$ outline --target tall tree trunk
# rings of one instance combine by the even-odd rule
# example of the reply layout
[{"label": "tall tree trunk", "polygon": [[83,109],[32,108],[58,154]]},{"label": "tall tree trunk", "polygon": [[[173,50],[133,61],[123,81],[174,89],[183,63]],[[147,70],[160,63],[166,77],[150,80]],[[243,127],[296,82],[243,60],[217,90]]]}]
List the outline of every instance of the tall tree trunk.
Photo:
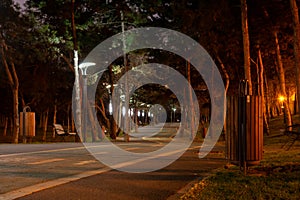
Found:
[{"label": "tall tree trunk", "polygon": [[265,97],[266,111],[267,117],[268,119],[272,118],[270,110],[270,106],[269,95],[270,94],[269,91],[268,81],[267,78],[266,73],[264,73],[264,77],[265,93]]},{"label": "tall tree trunk", "polygon": [[74,57],[74,67],[75,81],[74,86],[75,84],[75,112],[77,132],[81,139],[83,138],[82,131],[82,123],[81,108],[82,110],[81,103],[81,96],[80,87],[79,76],[78,57],[78,46],[76,33],[75,16],[75,0],[72,0],[71,7],[71,17],[72,35],[73,39]]},{"label": "tall tree trunk", "polygon": [[44,141],[45,143],[47,135],[48,120],[49,108],[48,108],[44,114],[43,127],[43,136],[42,141]]},{"label": "tall tree trunk", "polygon": [[5,137],[7,135],[8,121],[8,117],[5,117],[4,127],[3,136]]},{"label": "tall tree trunk", "polygon": [[[57,112],[57,108],[56,99],[55,101],[53,115],[53,124],[56,124]],[[55,138],[56,134],[55,133],[55,129],[53,129],[53,133],[52,137]]]},{"label": "tall tree trunk", "polygon": [[[111,127],[110,122],[110,120],[106,115],[104,103],[102,99],[99,99],[100,105],[101,106],[96,105],[96,106],[100,112],[102,116],[102,117],[105,121],[105,124],[108,126],[106,127]],[[110,136],[112,139],[116,139],[116,135],[111,135],[114,133],[110,132]],[[103,138],[101,137],[105,135],[101,135],[100,138]]]},{"label": "tall tree trunk", "polygon": [[277,35],[277,33],[276,31],[274,32],[276,48],[277,62],[277,63],[279,75],[279,79],[280,83],[281,93],[285,98],[285,100],[283,101],[285,112],[287,119],[287,126],[291,126],[292,124],[292,119],[290,111],[289,106],[286,100],[287,98],[286,88],[285,81],[285,74],[284,70],[281,56],[280,52],[280,48]]},{"label": "tall tree trunk", "polygon": [[[195,124],[194,119],[195,114],[194,111],[193,106],[194,108],[194,104],[192,96],[192,90],[191,85],[192,87],[191,80],[191,69],[190,62],[188,62],[187,65],[187,74],[188,82],[190,85],[189,89],[188,93],[189,92],[190,108],[192,108],[191,111],[190,116],[191,122],[190,120],[191,130],[191,138],[194,138],[194,130],[195,132],[194,127],[195,129],[194,124]],[[172,110],[171,112],[171,117],[172,115]],[[175,122],[175,119],[174,120]]]},{"label": "tall tree trunk", "polygon": [[13,90],[13,106],[14,104],[13,113],[14,124],[13,133],[13,143],[18,143],[19,135],[19,117],[18,100],[18,87],[14,87]]},{"label": "tall tree trunk", "polygon": [[184,89],[183,94],[184,100],[183,98],[184,104],[186,106],[181,107],[184,109],[181,112],[182,120],[181,129],[180,133],[181,135],[179,136],[183,136],[185,131],[185,129],[189,128],[187,126],[188,122],[187,124],[187,104],[188,106],[187,99],[187,92],[185,87]]},{"label": "tall tree trunk", "polygon": [[[226,137],[226,132],[227,128],[226,119],[226,108],[227,110],[226,99],[228,90],[230,82],[230,78],[224,65],[222,61],[218,55],[216,55],[217,59],[220,64],[220,65],[225,77],[225,86],[224,103],[224,118],[223,135],[225,139]],[[228,145],[227,142],[226,145]],[[226,154],[227,156],[227,153]]]},{"label": "tall tree trunk", "polygon": [[[296,0],[290,0],[290,4],[293,18],[294,38],[294,51],[296,74],[296,83],[297,89],[296,96],[299,97],[300,97],[300,29],[299,18],[298,9],[297,5]],[[296,113],[300,112],[300,102],[298,97],[297,100]]]},{"label": "tall tree trunk", "polygon": [[[100,133],[97,133],[96,126],[96,119],[94,117],[93,112],[91,106],[88,106],[87,109],[89,120],[90,128],[91,128],[90,132],[92,137],[92,142],[95,142],[97,138],[97,134],[99,137],[99,139],[103,139],[104,134],[103,132],[100,136]],[[108,118],[107,121],[109,121]]]},{"label": "tall tree trunk", "polygon": [[71,132],[70,129],[71,131],[70,126],[70,116],[71,106],[72,105],[68,104],[67,111],[67,131],[70,132]]},{"label": "tall tree trunk", "polygon": [[19,104],[18,100],[19,82],[14,63],[11,57],[7,55],[8,48],[2,35],[0,35],[0,47],[0,52],[5,70],[7,76],[8,82],[11,88],[13,96],[13,135],[12,142],[14,143],[18,143],[19,133],[19,111],[18,106]]},{"label": "tall tree trunk", "polygon": [[[129,116],[128,118],[129,102],[130,99],[129,94],[128,82],[128,78],[129,77],[125,76],[125,108],[124,125],[124,140],[125,142],[129,142],[129,131],[130,133],[129,126]],[[125,69],[125,75],[128,71],[128,64],[125,50],[126,50],[127,46],[126,48],[125,33],[124,35],[125,30],[124,23],[124,18],[122,10],[120,13],[121,15],[122,34],[123,52],[124,65]]]},{"label": "tall tree trunk", "polygon": [[250,58],[250,46],[248,28],[248,24],[247,9],[247,5],[246,0],[241,0],[241,12],[242,24],[243,42],[244,60],[244,67],[245,79],[249,80],[248,81],[249,92],[251,96],[252,94],[252,82],[251,77]]},{"label": "tall tree trunk", "polygon": [[269,126],[267,114],[267,108],[265,103],[265,99],[264,82],[264,68],[261,53],[260,49],[258,49],[258,53],[259,65],[258,63],[259,69],[259,82],[260,94],[262,99],[263,113],[263,120],[267,133],[268,136],[269,134]]},{"label": "tall tree trunk", "polygon": [[[137,102],[135,102],[134,113],[135,128],[135,133],[139,132],[138,131],[138,115]],[[151,115],[150,118],[148,119],[151,119]]]},{"label": "tall tree trunk", "polygon": [[74,132],[75,132],[75,128],[74,119],[73,113],[71,111],[71,131]]}]

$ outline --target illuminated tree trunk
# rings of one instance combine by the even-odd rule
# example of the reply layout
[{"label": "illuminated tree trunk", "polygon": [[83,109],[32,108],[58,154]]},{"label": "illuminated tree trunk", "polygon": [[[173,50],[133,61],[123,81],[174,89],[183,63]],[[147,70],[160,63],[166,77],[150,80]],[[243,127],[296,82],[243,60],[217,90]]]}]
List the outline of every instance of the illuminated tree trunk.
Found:
[{"label": "illuminated tree trunk", "polygon": [[[124,140],[125,142],[129,142],[129,134],[130,130],[129,125],[129,116],[128,118],[129,102],[130,98],[129,97],[128,78],[129,77],[125,76],[125,108],[124,125]],[[122,35],[123,51],[123,55],[125,71],[125,75],[128,71],[128,66],[126,54],[125,49],[126,51],[126,45],[125,36],[124,31],[125,33],[124,20],[124,16],[122,11],[119,13],[121,14],[121,18],[122,24],[121,23],[122,29]]]},{"label": "illuminated tree trunk", "polygon": [[276,50],[277,60],[277,64],[279,75],[279,79],[281,91],[281,96],[282,94],[285,98],[285,100],[283,102],[284,107],[286,116],[287,124],[285,125],[289,126],[292,125],[292,119],[290,111],[289,106],[286,100],[287,96],[286,90],[285,79],[285,74],[284,70],[281,56],[280,52],[280,48],[277,35],[277,33],[275,30],[274,34],[275,38]]},{"label": "illuminated tree trunk", "polygon": [[270,98],[269,94],[270,96],[268,82],[267,78],[266,73],[264,73],[264,77],[265,91],[265,99],[266,103],[265,101],[266,107],[266,112],[268,119],[272,118],[270,110]]},{"label": "illuminated tree trunk", "polygon": [[261,53],[260,48],[258,51],[258,56],[259,62],[258,67],[259,65],[259,85],[260,93],[262,101],[263,113],[263,120],[265,127],[267,131],[267,135],[269,135],[269,126],[268,121],[267,108],[265,103],[265,99],[264,82],[264,68]]},{"label": "illuminated tree trunk", "polygon": [[75,17],[75,0],[72,0],[71,12],[71,16],[72,34],[73,38],[74,58],[74,67],[75,81],[74,86],[75,84],[75,114],[77,131],[81,139],[83,138],[82,135],[82,127],[81,104],[81,97],[80,88],[79,77],[78,58],[78,46],[76,34]]},{"label": "illuminated tree trunk", "polygon": [[5,70],[7,76],[8,82],[11,88],[13,97],[13,137],[12,142],[14,143],[18,143],[19,133],[19,113],[18,104],[19,106],[18,100],[19,82],[14,63],[10,57],[6,54],[8,50],[8,48],[4,40],[0,34],[0,52]]},{"label": "illuminated tree trunk", "polygon": [[246,0],[241,0],[241,12],[242,24],[243,42],[244,60],[244,67],[245,79],[249,80],[248,81],[249,92],[251,96],[252,94],[252,84],[251,77],[250,58],[250,46],[248,28],[248,24],[247,9],[247,5]]},{"label": "illuminated tree trunk", "polygon": [[294,57],[296,72],[296,80],[297,91],[296,93],[297,99],[296,110],[295,108],[296,113],[300,112],[300,103],[299,99],[300,95],[300,29],[299,18],[298,9],[297,5],[296,0],[290,0],[291,9],[293,18],[294,36]]},{"label": "illuminated tree trunk", "polygon": [[[195,125],[194,118],[195,114],[194,113],[194,104],[192,96],[192,90],[191,85],[192,87],[191,80],[191,69],[190,62],[188,62],[187,74],[188,82],[190,85],[188,93],[189,93],[190,106],[191,110],[190,116],[191,122],[190,120],[191,132],[192,135],[191,136],[193,139],[194,135],[194,123]],[[172,114],[171,115],[172,117]],[[175,119],[174,120],[175,122]]]},{"label": "illuminated tree trunk", "polygon": [[46,141],[47,133],[48,121],[49,107],[44,114],[42,115],[44,115],[43,120],[43,136],[42,141],[46,142],[44,141]]},{"label": "illuminated tree trunk", "polygon": [[3,136],[6,136],[7,135],[8,121],[8,117],[5,117],[4,128]]},{"label": "illuminated tree trunk", "polygon": [[218,55],[216,56],[218,61],[219,61],[220,65],[225,77],[225,87],[224,102],[224,123],[223,130],[225,137],[226,135],[226,130],[227,126],[226,121],[226,111],[227,107],[226,102],[227,93],[229,86],[230,82],[230,78],[224,65],[222,61]]},{"label": "illuminated tree trunk", "polygon": [[[54,112],[53,117],[53,124],[56,124],[57,112],[57,106],[56,101],[55,99],[54,109],[53,114]],[[56,136],[55,131],[55,130],[53,127],[53,133],[52,137],[55,138],[55,134]]]}]

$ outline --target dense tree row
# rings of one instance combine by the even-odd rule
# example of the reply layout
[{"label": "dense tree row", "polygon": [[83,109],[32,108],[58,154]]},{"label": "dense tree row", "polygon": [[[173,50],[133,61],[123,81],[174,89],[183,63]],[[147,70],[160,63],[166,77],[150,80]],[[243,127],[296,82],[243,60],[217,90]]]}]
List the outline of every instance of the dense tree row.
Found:
[{"label": "dense tree row", "polygon": [[[79,58],[81,62],[93,48],[107,38],[121,31],[121,12],[124,13],[124,25],[126,30],[134,28],[151,26],[169,28],[179,31],[191,37],[200,43],[209,53],[217,65],[223,77],[229,95],[237,95],[239,82],[245,77],[241,5],[241,0],[221,0],[217,1],[185,0],[174,1],[166,0],[147,1],[143,0],[108,0],[104,1],[90,0],[75,1],[73,9],[71,0],[28,0],[23,10],[11,0],[1,0],[0,5],[0,94],[2,98],[0,108],[0,125],[7,128],[7,123],[13,125],[14,142],[18,142],[18,113],[27,104],[37,115],[42,127],[47,127],[47,123],[72,121],[71,108],[71,98],[74,81],[74,66],[73,57],[74,41],[78,44]],[[298,109],[293,105],[296,94],[296,82],[299,78],[298,62],[299,40],[299,23],[297,6],[300,2],[293,0],[269,0],[261,1],[255,0],[247,2],[248,25],[250,46],[250,70],[254,95],[263,92],[265,96],[265,113],[268,118],[281,113],[278,95],[286,95],[285,107],[290,107],[293,114]],[[114,62],[104,74],[98,87],[96,102],[99,118],[109,131],[112,138],[116,138],[117,130],[116,125],[109,115],[108,111],[109,93],[105,86],[114,83],[125,72],[124,61],[121,57]],[[187,65],[186,61],[173,54],[156,50],[145,51],[141,50],[127,55],[129,69],[143,62],[159,62],[172,67],[187,77]],[[149,93],[149,85],[137,90],[136,97],[138,101],[149,103],[157,103],[169,105],[177,101],[174,95],[164,88],[155,86],[156,91]],[[199,75],[192,66],[191,71],[191,84],[196,91],[201,105],[210,101],[208,93],[205,89],[205,84]],[[72,11],[74,15],[76,35],[73,34],[72,23]],[[260,90],[262,85],[264,90]]]}]

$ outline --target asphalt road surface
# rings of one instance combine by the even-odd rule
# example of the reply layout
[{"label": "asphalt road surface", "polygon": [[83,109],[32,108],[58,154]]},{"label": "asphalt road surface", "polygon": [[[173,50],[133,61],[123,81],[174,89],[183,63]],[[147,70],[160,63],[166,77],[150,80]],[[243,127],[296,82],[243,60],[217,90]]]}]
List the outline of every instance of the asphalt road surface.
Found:
[{"label": "asphalt road surface", "polygon": [[[186,189],[190,187],[192,182],[205,177],[214,169],[221,167],[225,164],[225,160],[222,156],[223,147],[216,147],[205,159],[198,159],[198,152],[201,144],[195,143],[176,161],[170,165],[158,171],[145,173],[129,173],[117,171],[109,168],[98,161],[79,143],[58,143],[54,144],[0,145],[0,200],[9,199],[75,199],[120,199],[124,200],[145,199],[153,200],[158,199],[178,199]],[[165,140],[153,140],[149,141],[132,141],[128,143],[120,142],[115,143],[127,151],[142,152],[147,150],[152,151],[167,144]]]}]

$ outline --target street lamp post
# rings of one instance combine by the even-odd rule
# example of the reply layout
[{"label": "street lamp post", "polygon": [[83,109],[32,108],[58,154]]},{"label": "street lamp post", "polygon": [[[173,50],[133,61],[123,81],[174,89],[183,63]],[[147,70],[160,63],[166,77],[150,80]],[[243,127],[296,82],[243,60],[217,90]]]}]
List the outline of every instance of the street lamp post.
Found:
[{"label": "street lamp post", "polygon": [[111,94],[111,90],[109,90],[113,87],[117,86],[117,84],[109,85],[111,84],[104,83],[106,84],[102,84],[105,85],[106,89],[108,90],[109,98],[109,106],[108,111],[109,109],[109,114],[112,115],[113,113],[112,99]]},{"label": "street lamp post", "polygon": [[281,107],[283,114],[284,125],[285,123],[286,125],[286,113],[284,105],[285,97],[283,96],[279,96],[278,100],[281,102]]},{"label": "street lamp post", "polygon": [[97,63],[87,62],[79,65],[80,70],[81,69],[83,80],[83,97],[82,102],[83,118],[80,119],[83,121],[82,125],[82,141],[85,142],[86,142],[87,132],[87,119],[88,111],[87,113],[88,106],[87,89],[87,71],[88,67],[97,65],[95,64]]},{"label": "street lamp post", "polygon": [[173,121],[176,122],[176,108],[174,106],[172,109],[174,112],[174,117]]}]

